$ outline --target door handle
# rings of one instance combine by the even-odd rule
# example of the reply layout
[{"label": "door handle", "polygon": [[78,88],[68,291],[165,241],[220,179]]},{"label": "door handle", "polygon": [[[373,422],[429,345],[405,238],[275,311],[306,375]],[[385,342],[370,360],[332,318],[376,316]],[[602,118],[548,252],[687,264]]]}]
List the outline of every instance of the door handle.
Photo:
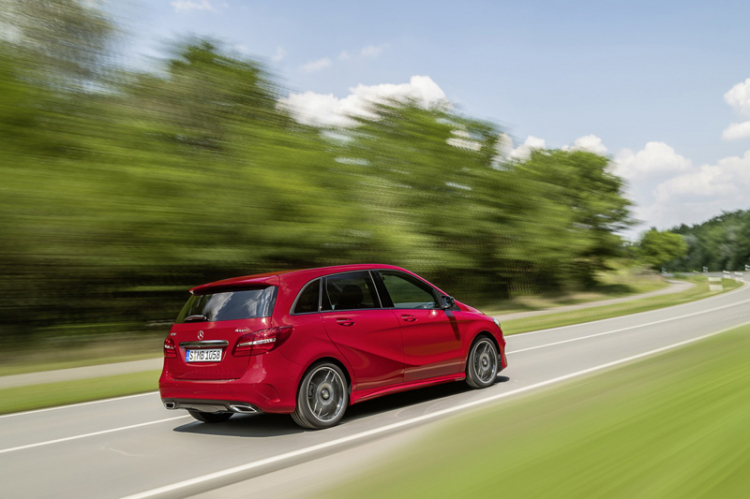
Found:
[{"label": "door handle", "polygon": [[343,319],[337,319],[337,323],[342,326],[351,326],[355,324],[355,321],[349,319],[345,319],[341,318]]},{"label": "door handle", "polygon": [[417,320],[418,319],[414,316],[410,315],[402,315],[401,317],[404,321],[409,322],[413,322]]}]

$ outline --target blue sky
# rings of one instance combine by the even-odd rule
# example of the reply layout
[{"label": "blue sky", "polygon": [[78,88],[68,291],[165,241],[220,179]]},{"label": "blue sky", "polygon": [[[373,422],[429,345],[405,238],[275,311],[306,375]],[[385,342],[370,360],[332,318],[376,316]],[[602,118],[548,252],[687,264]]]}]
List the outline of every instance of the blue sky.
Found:
[{"label": "blue sky", "polygon": [[[724,211],[750,207],[750,118],[750,1],[677,2],[535,1],[520,2],[488,1],[316,2],[216,0],[151,0],[132,7],[130,27],[138,36],[131,39],[135,50],[144,54],[159,48],[161,42],[188,34],[212,36],[245,55],[264,61],[289,91],[316,102],[313,110],[329,105],[347,108],[351,101],[342,102],[358,85],[377,93],[383,84],[402,85],[393,91],[412,91],[406,87],[414,76],[427,76],[454,106],[470,116],[491,120],[505,128],[517,146],[533,136],[529,143],[553,148],[573,145],[578,138],[595,135],[581,142],[609,155],[630,184],[629,192],[638,204],[636,216],[662,228],[681,222],[696,223]],[[733,123],[749,123],[730,134],[731,140],[721,135]]]}]

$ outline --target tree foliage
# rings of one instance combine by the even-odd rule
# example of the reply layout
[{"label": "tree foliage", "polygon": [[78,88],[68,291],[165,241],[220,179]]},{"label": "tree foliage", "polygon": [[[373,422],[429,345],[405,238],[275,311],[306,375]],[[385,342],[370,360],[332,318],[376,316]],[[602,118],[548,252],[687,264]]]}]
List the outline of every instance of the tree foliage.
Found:
[{"label": "tree foliage", "polygon": [[653,228],[643,234],[638,244],[637,254],[640,259],[647,265],[656,270],[659,270],[669,262],[684,256],[688,250],[688,246],[684,239],[681,235],[666,231],[663,232]]},{"label": "tree foliage", "polygon": [[687,271],[695,270],[700,271],[704,266],[714,271],[721,270],[744,270],[746,265],[750,265],[750,210],[739,210],[734,212],[726,212],[705,222],[691,226],[683,225],[674,228],[670,231],[685,238],[688,248],[686,253],[669,264],[680,270]]},{"label": "tree foliage", "polygon": [[609,159],[582,151],[537,151],[526,161],[508,161],[498,157],[499,127],[444,108],[427,108],[406,101],[372,103],[372,114],[348,129],[324,130],[300,124],[276,104],[284,91],[259,62],[229,55],[218,42],[188,40],[175,44],[160,72],[138,73],[111,67],[106,53],[116,30],[103,14],[74,0],[14,2],[13,15],[22,20],[21,39],[0,41],[0,175],[0,279],[4,298],[0,306],[6,341],[16,335],[98,334],[140,329],[146,321],[172,319],[190,286],[221,278],[264,271],[346,263],[379,262],[401,265],[419,272],[464,300],[486,300],[521,292],[555,290],[590,284],[594,274],[621,247],[617,231],[628,223],[628,202],[622,195],[622,181],[608,171]]}]

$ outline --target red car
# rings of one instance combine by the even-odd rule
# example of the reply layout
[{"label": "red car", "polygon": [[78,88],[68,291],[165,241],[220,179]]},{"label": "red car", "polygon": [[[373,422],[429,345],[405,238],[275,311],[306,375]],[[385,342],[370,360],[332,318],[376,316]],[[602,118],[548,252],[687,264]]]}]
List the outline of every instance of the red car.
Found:
[{"label": "red car", "polygon": [[164,343],[164,368],[159,382],[161,398],[166,409],[187,409],[194,418],[209,423],[225,421],[234,414],[289,413],[300,426],[319,430],[339,424],[348,405],[391,393],[463,379],[475,389],[492,386],[499,371],[507,367],[504,337],[497,321],[457,301],[422,278],[399,267],[384,265],[350,265],[342,266],[261,274],[218,281],[191,289],[191,296],[179,315]]}]

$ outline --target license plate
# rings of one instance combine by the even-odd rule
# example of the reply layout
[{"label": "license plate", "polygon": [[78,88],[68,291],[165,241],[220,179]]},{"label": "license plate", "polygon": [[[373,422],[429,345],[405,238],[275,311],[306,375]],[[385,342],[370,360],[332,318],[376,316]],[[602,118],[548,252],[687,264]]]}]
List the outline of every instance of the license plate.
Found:
[{"label": "license plate", "polygon": [[187,350],[186,355],[186,362],[190,363],[193,362],[220,362],[222,355],[222,349],[197,349],[195,350]]}]

